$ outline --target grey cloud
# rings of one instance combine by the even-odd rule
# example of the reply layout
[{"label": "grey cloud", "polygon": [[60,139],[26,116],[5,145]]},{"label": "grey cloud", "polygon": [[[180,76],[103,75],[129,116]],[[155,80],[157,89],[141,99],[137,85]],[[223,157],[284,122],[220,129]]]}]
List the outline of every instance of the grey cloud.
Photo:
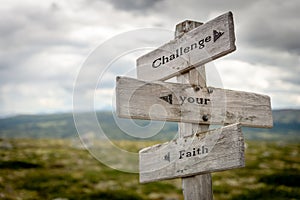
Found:
[{"label": "grey cloud", "polygon": [[236,27],[236,32],[237,38],[243,45],[247,45],[258,48],[267,48],[288,51],[299,55],[300,51],[299,29],[300,25],[300,19],[299,9],[300,4],[298,0],[283,1],[281,0],[246,1],[235,0],[223,1],[219,0],[215,1],[189,0],[185,1],[175,0],[173,1],[165,1],[159,2],[155,9],[151,11],[153,15],[160,16],[161,21],[161,25],[173,29],[177,23],[186,19],[190,19],[205,22],[209,20],[213,17],[228,11],[232,11],[234,15],[234,19]]},{"label": "grey cloud", "polygon": [[282,1],[277,1],[268,2],[270,1],[265,1],[257,2],[255,6],[251,7],[244,12],[242,19],[238,22],[240,22],[240,37],[239,37],[241,41],[248,45],[259,48],[265,48],[281,50],[290,52],[300,55],[300,50],[299,29],[300,25],[299,16],[300,18],[299,9],[300,4],[298,0]]},{"label": "grey cloud", "polygon": [[148,10],[152,8],[158,3],[164,0],[121,0],[123,1],[115,0],[109,0],[108,2],[112,4],[116,9],[127,11],[138,11],[142,13],[143,12]]},{"label": "grey cloud", "polygon": [[[0,35],[1,47],[6,49],[10,49],[24,47],[31,48],[35,46],[37,47],[61,45],[73,46],[85,46],[82,43],[69,39],[66,34],[72,29],[71,25],[66,17],[63,12],[59,12],[58,6],[55,3],[56,7],[52,4],[48,8],[38,8],[40,7],[33,8],[25,6],[20,6],[15,8],[11,11],[5,11],[1,13],[0,22]],[[56,9],[54,11],[53,5]]]},{"label": "grey cloud", "polygon": [[[261,67],[269,65],[271,70],[276,68],[276,72],[284,72],[274,82],[270,82],[270,85],[280,82],[291,85],[291,87],[299,87],[300,63],[299,55],[300,51],[299,29],[300,25],[298,10],[300,4],[298,0],[281,1],[277,0],[250,1],[230,0],[226,2],[222,0],[214,1],[190,0],[184,1],[178,0],[168,1],[162,0],[146,1],[123,0],[95,1],[80,1],[71,5],[65,2],[60,1],[40,7],[37,2],[33,8],[24,3],[14,7],[9,11],[0,12],[0,86],[17,83],[16,85],[28,84],[48,86],[54,86],[65,91],[71,95],[77,69],[81,66],[70,66],[65,71],[58,58],[56,62],[52,62],[55,67],[51,72],[50,59],[57,55],[64,59],[63,54],[69,54],[66,58],[70,60],[72,56],[87,57],[86,49],[92,49],[92,45],[88,43],[89,38],[85,40],[85,36],[77,36],[80,40],[72,39],[70,35],[73,31],[78,34],[75,29],[85,29],[92,30],[94,26],[102,26],[104,33],[108,28],[110,36],[104,34],[96,39],[101,40],[103,36],[109,38],[114,30],[116,35],[122,31],[121,27],[160,26],[173,32],[176,24],[186,19],[201,21],[205,22],[229,10],[233,11],[237,43],[237,51],[223,58],[237,60]],[[146,33],[136,35],[136,41],[126,38],[115,39],[117,44],[109,43],[104,47],[105,51],[91,59],[89,63],[92,67],[85,71],[85,76],[80,87],[83,92],[95,87],[108,89],[113,87],[115,82],[114,77],[110,80],[108,75],[98,86],[90,81],[94,76],[98,76],[97,69],[108,63],[117,56],[116,50],[126,47],[130,49],[132,44],[139,43],[143,45],[147,43],[149,47],[157,47],[173,38],[163,38],[161,33],[155,38],[152,34]],[[106,73],[112,73],[111,77],[122,74],[134,67],[135,64],[127,59],[120,59]],[[80,17],[71,9],[80,9]],[[83,19],[85,14],[93,17],[87,20]],[[39,57],[41,52],[51,55]],[[279,88],[280,92],[290,92]],[[60,52],[52,53],[57,48]],[[272,88],[267,89],[272,93]]]},{"label": "grey cloud", "polygon": [[[46,73],[45,64],[49,64],[46,59],[43,63],[32,63],[35,68],[32,68],[26,64],[29,60],[37,58],[39,53],[45,52],[50,54],[49,48],[58,47],[67,51],[74,53],[76,48],[81,50],[87,47],[87,44],[68,38],[68,34],[70,30],[69,24],[63,19],[63,14],[57,13],[60,10],[57,4],[50,4],[48,8],[38,9],[38,7],[32,8],[25,5],[21,6],[15,7],[9,12],[1,12],[0,23],[0,74],[0,81],[3,85],[8,82],[15,82],[52,81],[55,79],[59,82],[67,78],[59,77],[59,73],[54,75],[50,75]],[[40,66],[41,71],[34,71],[37,69],[36,66]]]},{"label": "grey cloud", "polygon": [[230,59],[242,60],[249,63],[254,64],[272,65],[273,66],[281,67],[286,70],[292,70],[298,68],[300,63],[299,56],[296,54],[291,53],[287,51],[284,51],[276,49],[272,49],[271,47],[267,46],[263,47],[251,46],[243,44],[237,44],[237,51],[230,55],[231,56],[223,59],[225,59],[229,58]]},{"label": "grey cloud", "polygon": [[[240,44],[242,45],[236,45],[239,47],[236,52],[229,56],[228,55],[228,59],[239,60],[257,66],[259,70],[259,68],[271,67],[269,73],[280,73],[276,80],[271,80],[275,82],[280,82],[283,84],[298,85],[299,89],[300,84],[299,80],[300,72],[300,63],[299,56],[295,54],[289,52],[276,49],[265,49],[261,47],[251,47],[247,46]],[[270,87],[268,90],[272,89],[272,87],[277,87],[272,83],[270,83]],[[271,70],[276,68],[276,71]]]},{"label": "grey cloud", "polygon": [[300,85],[300,81],[299,77],[300,73],[298,71],[298,74],[291,73],[286,77],[283,78],[282,81],[287,82],[295,86],[298,88],[298,91],[293,91],[296,92],[300,92],[300,87],[297,87]]}]

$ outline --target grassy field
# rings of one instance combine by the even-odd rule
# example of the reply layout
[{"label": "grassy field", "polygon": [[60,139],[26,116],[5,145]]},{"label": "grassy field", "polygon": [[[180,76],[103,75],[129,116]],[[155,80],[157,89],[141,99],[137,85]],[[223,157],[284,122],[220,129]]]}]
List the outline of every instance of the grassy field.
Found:
[{"label": "grassy field", "polygon": [[[123,200],[129,199],[134,200],[144,199],[159,200],[183,199],[181,188],[181,179],[145,184],[139,184],[138,179],[138,175],[116,171],[105,166],[95,159],[84,149],[75,148],[71,140],[19,139],[12,139],[10,140],[0,140],[0,199],[54,199],[61,200],[84,199]],[[251,142],[247,141],[246,156],[246,168],[238,169],[213,174],[213,185],[214,199],[232,199],[236,200],[241,199],[300,199],[300,144],[296,144],[280,142]],[[136,151],[140,145],[138,142],[123,141],[119,143],[123,148],[127,148]]]}]

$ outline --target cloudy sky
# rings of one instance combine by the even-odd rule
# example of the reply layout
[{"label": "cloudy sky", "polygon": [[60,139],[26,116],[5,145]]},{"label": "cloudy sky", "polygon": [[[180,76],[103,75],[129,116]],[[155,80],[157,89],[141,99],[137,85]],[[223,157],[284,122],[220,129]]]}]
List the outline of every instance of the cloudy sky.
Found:
[{"label": "cloudy sky", "polygon": [[[200,0],[147,0],[143,1],[131,0],[75,0],[71,1],[61,0],[46,1],[30,0],[2,0],[0,8],[0,115],[47,113],[72,111],[73,92],[74,86],[79,87],[83,99],[87,96],[95,96],[95,109],[109,108],[112,101],[113,90],[116,75],[134,74],[134,65],[136,57],[157,46],[163,41],[167,42],[173,38],[173,32],[176,24],[187,19],[205,22],[231,10],[234,16],[237,50],[233,53],[215,61],[214,65],[220,75],[224,88],[262,93],[270,96],[272,100],[272,107],[276,109],[283,108],[300,108],[300,16],[299,12],[300,0],[255,0],[251,1],[229,0],[206,1]],[[86,81],[89,76],[96,77],[101,86],[97,86],[81,81],[79,85],[77,78],[81,73]],[[149,42],[142,44],[139,51],[135,51],[140,45],[134,38]],[[90,68],[83,69],[89,63],[93,63],[94,69]],[[145,34],[140,34],[143,28],[148,28]],[[96,50],[97,56],[92,56]],[[128,53],[121,52],[120,48]],[[108,63],[113,63],[108,67]]]}]

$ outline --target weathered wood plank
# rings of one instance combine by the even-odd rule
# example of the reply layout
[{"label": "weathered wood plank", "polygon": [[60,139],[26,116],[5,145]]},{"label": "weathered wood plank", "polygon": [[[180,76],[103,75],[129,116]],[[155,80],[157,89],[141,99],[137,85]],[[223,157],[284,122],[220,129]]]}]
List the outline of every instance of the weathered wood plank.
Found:
[{"label": "weathered wood plank", "polygon": [[157,81],[155,82],[147,82],[125,77],[117,77],[116,96],[117,113],[119,117],[141,119],[164,120],[168,121],[183,122],[206,124],[230,124],[240,122],[243,126],[256,127],[262,127],[267,128],[272,127],[273,123],[270,100],[269,96],[252,93],[214,88],[202,88],[196,85],[192,86],[189,84],[169,83]]},{"label": "weathered wood plank", "polygon": [[[212,182],[211,173],[201,174],[189,177],[182,177],[182,186],[184,198],[186,200],[199,200],[197,199],[206,200],[213,200]],[[177,82],[182,83],[194,85],[198,85],[202,87],[206,87],[206,77],[205,66],[203,65],[184,74],[177,76]],[[182,123],[178,123],[178,133],[179,137],[184,137],[193,135],[198,132],[205,132],[209,130],[209,125],[202,125],[195,123],[184,123],[180,122]]]},{"label": "weathered wood plank", "polygon": [[[201,174],[193,176],[187,177],[182,177],[182,186],[184,198],[186,200],[213,200],[212,180],[211,173]],[[194,85],[198,85],[202,87],[207,87],[206,82],[206,73],[205,66],[203,65],[193,69],[183,74],[177,75],[177,83],[184,83]],[[202,125],[195,123],[187,123],[180,122],[178,125],[178,138],[193,135],[198,132],[204,132],[209,129],[209,125]],[[183,22],[176,25],[175,34],[175,38],[179,38],[183,36],[187,32],[203,24],[204,23],[193,21],[187,21],[189,20]]]},{"label": "weathered wood plank", "polygon": [[185,71],[189,70],[194,67],[197,67],[210,61],[225,55],[236,50],[233,19],[232,13],[228,12],[186,33],[181,37],[175,39],[153,51],[137,59],[137,78],[150,81],[155,80],[166,80]]},{"label": "weathered wood plank", "polygon": [[166,143],[157,145],[143,149],[139,152],[140,168],[140,183],[149,182],[180,177],[185,177],[198,174],[202,174],[219,171],[242,167],[244,166],[244,140],[240,125],[238,124],[231,125],[203,133],[196,134],[195,136],[190,136],[176,139]]},{"label": "weathered wood plank", "polygon": [[182,178],[183,183],[183,188],[184,200],[212,200],[213,198],[212,185],[212,181],[211,174],[209,173],[207,174],[203,174],[195,176],[190,177],[186,177]]}]

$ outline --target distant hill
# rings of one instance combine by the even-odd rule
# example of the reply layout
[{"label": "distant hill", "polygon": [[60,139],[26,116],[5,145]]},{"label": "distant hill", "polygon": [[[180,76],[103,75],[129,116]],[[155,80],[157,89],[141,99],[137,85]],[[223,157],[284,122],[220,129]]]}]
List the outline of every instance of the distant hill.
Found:
[{"label": "distant hill", "polygon": [[[78,137],[77,131],[75,125],[72,113],[66,113],[64,114],[34,115],[23,115],[0,119],[0,137],[5,138],[67,138]],[[111,112],[97,112],[96,115],[100,125],[104,133],[106,133],[108,138],[115,139],[122,139],[133,140],[138,139],[123,132],[117,125]],[[177,131],[177,127],[176,123],[167,123],[160,132],[160,133],[151,138],[154,140],[167,139],[173,138]],[[143,120],[135,120],[136,124],[140,126],[145,126],[150,122]],[[127,119],[120,119],[125,125]],[[86,127],[89,127],[89,121],[85,121]],[[83,119],[86,113],[82,113]]]},{"label": "distant hill", "polygon": [[286,109],[284,110],[274,110],[273,113],[273,120],[274,124],[272,129],[247,128],[242,128],[245,133],[246,138],[250,139],[265,140],[273,140],[296,141],[300,141],[300,110]]},{"label": "distant hill", "polygon": [[[0,120],[0,137],[3,138],[68,138],[77,137],[77,131],[73,119],[73,115],[69,112],[64,114],[34,115],[23,115],[1,119]],[[273,113],[274,127],[271,129],[243,128],[246,139],[259,140],[281,140],[300,141],[300,110],[274,110]],[[97,112],[96,115],[100,125],[109,138],[114,139],[119,139],[136,140],[137,138],[130,136],[122,131],[115,122],[115,121],[111,112]],[[156,140],[161,139],[168,140],[175,137],[177,130],[177,123],[166,123],[163,129],[156,135],[150,139]],[[141,126],[145,126],[150,122],[142,120],[134,120]]]}]

